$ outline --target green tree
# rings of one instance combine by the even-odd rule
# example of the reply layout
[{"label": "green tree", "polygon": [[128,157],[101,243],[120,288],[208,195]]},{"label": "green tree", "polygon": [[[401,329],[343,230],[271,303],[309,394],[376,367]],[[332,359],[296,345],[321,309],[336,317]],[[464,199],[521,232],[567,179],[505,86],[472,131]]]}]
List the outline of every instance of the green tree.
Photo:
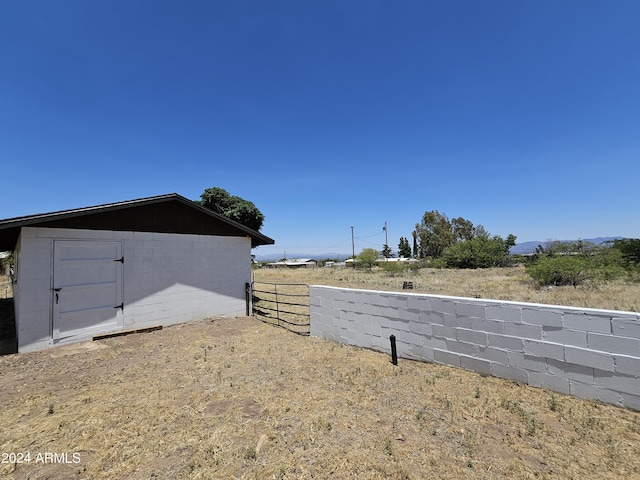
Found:
[{"label": "green tree", "polygon": [[357,255],[356,259],[357,265],[361,267],[370,269],[375,266],[377,261],[379,257],[379,253],[376,249],[370,248],[365,248]]},{"label": "green tree", "polygon": [[463,241],[470,240],[474,237],[474,227],[472,222],[461,217],[458,217],[451,220],[451,225],[454,243],[459,241]]},{"label": "green tree", "polygon": [[391,251],[390,247],[386,244],[384,244],[383,247],[382,253],[383,257],[388,258],[393,257],[392,251]]},{"label": "green tree", "polygon": [[253,202],[249,201],[237,196],[230,195],[228,191],[219,187],[206,188],[201,195],[201,200],[195,202],[215,212],[242,224],[254,230],[259,231],[264,223],[264,216]]},{"label": "green tree", "polygon": [[419,255],[421,258],[428,257],[437,258],[441,257],[445,250],[454,243],[454,236],[451,222],[446,215],[436,210],[430,211],[424,213],[421,223],[417,224],[415,230],[419,244]]},{"label": "green tree", "polygon": [[640,266],[640,239],[630,238],[626,238],[622,239],[613,240],[613,247],[620,251],[626,267],[636,267]]},{"label": "green tree", "polygon": [[408,239],[405,237],[401,237],[399,242],[398,249],[398,253],[399,257],[411,258],[412,251],[411,250]]},{"label": "green tree", "polygon": [[515,244],[516,237],[510,234],[506,240],[498,236],[490,238],[483,236],[476,237],[469,240],[458,242],[448,248],[443,257],[448,267],[459,268],[485,268],[502,266],[506,264],[509,254],[509,248]]},{"label": "green tree", "polygon": [[412,233],[413,241],[412,254],[413,258],[418,258],[419,256],[419,252],[417,238],[417,231],[414,230]]}]

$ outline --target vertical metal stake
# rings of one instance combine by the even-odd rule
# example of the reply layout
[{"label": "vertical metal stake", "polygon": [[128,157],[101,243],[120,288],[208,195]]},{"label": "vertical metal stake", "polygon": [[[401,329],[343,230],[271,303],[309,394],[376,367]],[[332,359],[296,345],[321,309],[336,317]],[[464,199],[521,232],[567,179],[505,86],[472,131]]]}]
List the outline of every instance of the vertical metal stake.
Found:
[{"label": "vertical metal stake", "polygon": [[251,284],[247,282],[245,285],[245,290],[246,310],[246,315],[247,317],[251,315],[252,314],[251,297]]},{"label": "vertical metal stake", "polygon": [[390,337],[391,347],[392,362],[393,366],[398,364],[397,360],[396,339],[395,335],[391,335]]}]

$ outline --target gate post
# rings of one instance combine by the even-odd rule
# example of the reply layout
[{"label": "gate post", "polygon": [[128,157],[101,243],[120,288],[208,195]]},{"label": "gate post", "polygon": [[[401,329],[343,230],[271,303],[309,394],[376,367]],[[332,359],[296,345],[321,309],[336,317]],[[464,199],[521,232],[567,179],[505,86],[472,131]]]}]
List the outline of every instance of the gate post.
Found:
[{"label": "gate post", "polygon": [[245,289],[246,311],[246,316],[250,316],[252,315],[252,311],[251,298],[252,297],[251,293],[252,287],[251,289],[251,284],[247,282],[245,285]]}]

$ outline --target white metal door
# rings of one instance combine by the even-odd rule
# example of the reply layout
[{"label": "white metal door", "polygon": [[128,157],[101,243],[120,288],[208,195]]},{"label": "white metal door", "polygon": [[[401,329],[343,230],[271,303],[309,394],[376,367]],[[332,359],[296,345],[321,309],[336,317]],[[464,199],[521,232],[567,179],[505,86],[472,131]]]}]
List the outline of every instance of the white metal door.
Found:
[{"label": "white metal door", "polygon": [[123,290],[122,285],[123,263],[121,241],[88,241],[56,240],[54,244],[53,333],[53,339],[59,341],[70,340],[74,337],[118,330],[122,325],[122,296]]}]

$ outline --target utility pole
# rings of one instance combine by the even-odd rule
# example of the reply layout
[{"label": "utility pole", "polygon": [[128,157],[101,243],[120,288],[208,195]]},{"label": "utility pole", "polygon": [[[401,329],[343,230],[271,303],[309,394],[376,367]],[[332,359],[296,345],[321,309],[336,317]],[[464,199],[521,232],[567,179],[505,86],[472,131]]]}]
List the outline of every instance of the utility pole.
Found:
[{"label": "utility pole", "polygon": [[355,227],[351,226],[352,240],[352,253],[353,267],[355,270],[355,256],[354,237],[354,228]]},{"label": "utility pole", "polygon": [[388,243],[388,237],[387,222],[385,219],[385,223],[383,229],[385,232],[385,257],[388,262],[388,252],[389,248]]}]

